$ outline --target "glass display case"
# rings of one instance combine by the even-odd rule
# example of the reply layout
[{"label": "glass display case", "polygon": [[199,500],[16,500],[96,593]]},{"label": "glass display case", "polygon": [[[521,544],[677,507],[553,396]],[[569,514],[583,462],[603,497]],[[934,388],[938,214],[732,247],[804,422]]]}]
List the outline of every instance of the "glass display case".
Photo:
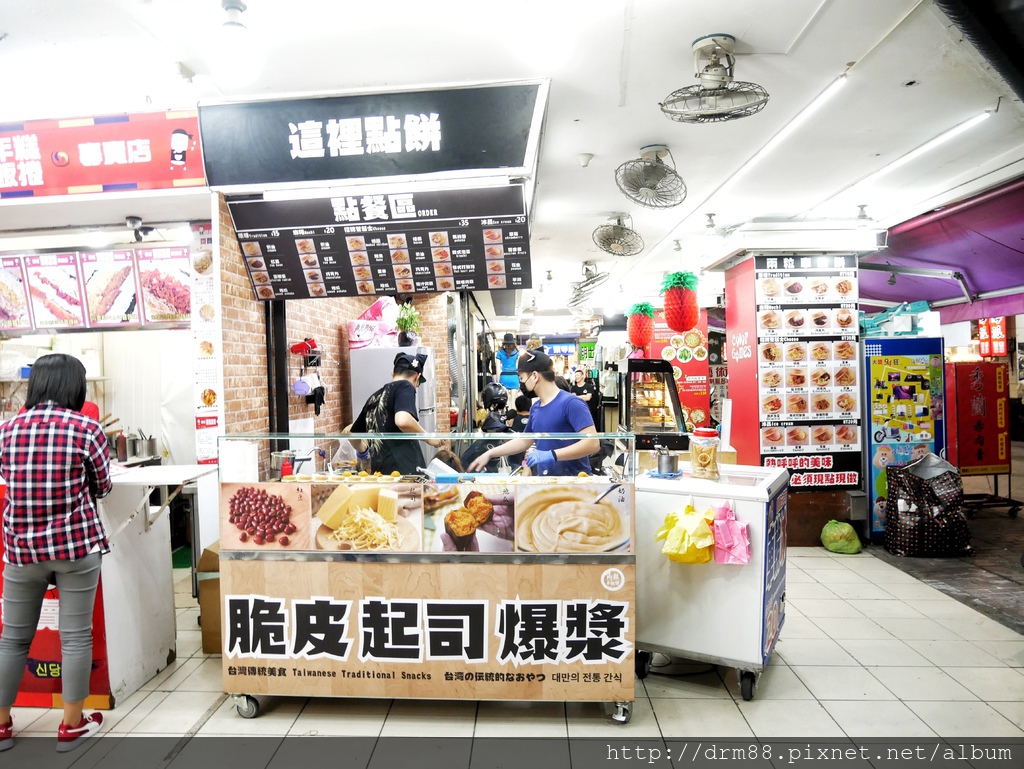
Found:
[{"label": "glass display case", "polygon": [[660,445],[673,450],[685,450],[690,447],[673,374],[673,368],[666,360],[630,359],[620,366],[619,381],[619,428],[635,434],[637,449],[649,449]]}]

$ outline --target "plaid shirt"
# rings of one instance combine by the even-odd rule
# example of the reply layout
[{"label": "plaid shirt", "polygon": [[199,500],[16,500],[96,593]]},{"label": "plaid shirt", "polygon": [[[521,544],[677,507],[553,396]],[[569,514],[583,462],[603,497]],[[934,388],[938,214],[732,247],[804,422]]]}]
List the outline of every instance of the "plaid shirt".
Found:
[{"label": "plaid shirt", "polygon": [[107,495],[111,488],[108,449],[105,435],[97,422],[49,401],[33,407],[0,426],[0,472],[7,484],[2,517],[2,530],[6,561],[18,565],[50,560],[76,560],[84,557],[96,548],[105,553],[111,549],[97,511],[95,499]]}]

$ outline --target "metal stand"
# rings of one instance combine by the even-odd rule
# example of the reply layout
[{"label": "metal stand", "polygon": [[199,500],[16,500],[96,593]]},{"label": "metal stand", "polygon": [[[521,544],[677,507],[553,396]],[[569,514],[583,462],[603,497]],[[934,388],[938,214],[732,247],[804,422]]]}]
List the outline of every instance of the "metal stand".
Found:
[{"label": "metal stand", "polygon": [[[967,518],[972,519],[978,511],[984,508],[1008,508],[1008,516],[1015,519],[1024,503],[1011,498],[1010,496],[1004,497],[999,495],[999,480],[1000,474],[992,474],[994,494],[964,494],[964,511]],[[1011,494],[1011,480],[1013,476],[1007,472],[1007,495]]]}]

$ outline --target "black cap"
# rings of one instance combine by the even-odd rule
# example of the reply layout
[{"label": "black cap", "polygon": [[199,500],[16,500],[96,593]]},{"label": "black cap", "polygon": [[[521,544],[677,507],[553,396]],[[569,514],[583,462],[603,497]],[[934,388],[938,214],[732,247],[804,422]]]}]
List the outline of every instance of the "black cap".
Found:
[{"label": "black cap", "polygon": [[511,333],[505,333],[503,339],[503,344],[516,344],[515,336]]},{"label": "black cap", "polygon": [[423,375],[424,367],[428,357],[426,354],[421,353],[414,355],[406,353],[398,353],[394,360],[394,373],[409,371],[416,371],[420,373],[420,383],[426,381]]},{"label": "black cap", "polygon": [[553,364],[549,356],[539,349],[533,349],[525,352],[519,356],[518,365],[518,371],[523,373],[536,372],[553,371]]}]

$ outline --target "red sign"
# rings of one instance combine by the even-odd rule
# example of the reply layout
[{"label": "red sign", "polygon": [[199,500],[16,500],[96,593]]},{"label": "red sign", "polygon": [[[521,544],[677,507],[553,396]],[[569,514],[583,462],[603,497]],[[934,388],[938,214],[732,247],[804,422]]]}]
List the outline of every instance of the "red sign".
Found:
[{"label": "red sign", "polygon": [[683,409],[688,430],[710,425],[709,364],[707,311],[701,309],[698,324],[692,329],[681,334],[669,328],[664,321],[664,309],[656,309],[654,321],[654,335],[646,357],[667,360],[672,366],[680,403]]},{"label": "red sign", "polygon": [[745,465],[760,466],[759,401],[757,396],[758,362],[754,269],[754,259],[749,259],[726,272],[725,294],[726,298],[726,335],[725,356],[728,361],[730,382],[736,383],[735,389],[731,388],[732,414],[731,442],[737,453],[737,463]]},{"label": "red sign", "polygon": [[1006,317],[980,318],[978,326],[979,352],[981,356],[990,357],[1007,356],[1007,330]]},{"label": "red sign", "polygon": [[1008,367],[1000,362],[949,363],[946,368],[947,406],[947,449],[950,461],[960,469],[962,475],[982,475],[1010,473],[1009,434]]},{"label": "red sign", "polygon": [[90,118],[28,121],[21,123],[0,125],[0,199],[185,187],[205,185],[201,152],[198,140],[198,121],[194,110],[158,113],[129,114]]}]

